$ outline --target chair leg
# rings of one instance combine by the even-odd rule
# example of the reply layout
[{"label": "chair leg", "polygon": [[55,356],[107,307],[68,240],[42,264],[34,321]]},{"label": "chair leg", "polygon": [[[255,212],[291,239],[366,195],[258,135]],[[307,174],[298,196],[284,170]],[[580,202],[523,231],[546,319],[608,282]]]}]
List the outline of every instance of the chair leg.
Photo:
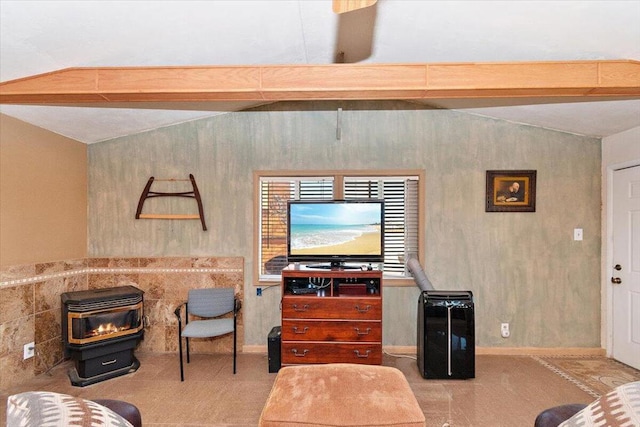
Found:
[{"label": "chair leg", "polygon": [[186,347],[187,363],[190,363],[190,350],[189,343],[189,339],[187,336],[186,341]]},{"label": "chair leg", "polygon": [[234,320],[234,327],[233,338],[234,342],[233,347],[233,373],[235,376],[236,372],[236,349],[237,343],[236,336],[236,332],[235,317]]},{"label": "chair leg", "polygon": [[178,339],[179,349],[180,369],[181,382],[182,381],[184,381],[183,362],[182,340],[181,332],[179,331]]}]

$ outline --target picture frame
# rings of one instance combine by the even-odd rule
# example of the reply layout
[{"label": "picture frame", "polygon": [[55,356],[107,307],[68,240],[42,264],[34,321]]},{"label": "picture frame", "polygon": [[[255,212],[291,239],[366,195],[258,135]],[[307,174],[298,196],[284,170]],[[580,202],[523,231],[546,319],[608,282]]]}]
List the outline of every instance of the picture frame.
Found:
[{"label": "picture frame", "polygon": [[486,212],[535,212],[536,206],[536,170],[486,170]]}]

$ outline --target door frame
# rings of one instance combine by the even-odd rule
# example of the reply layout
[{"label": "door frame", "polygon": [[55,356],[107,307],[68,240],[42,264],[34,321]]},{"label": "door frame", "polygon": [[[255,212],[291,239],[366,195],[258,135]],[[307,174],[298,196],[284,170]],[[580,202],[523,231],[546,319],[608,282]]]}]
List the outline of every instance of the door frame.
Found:
[{"label": "door frame", "polygon": [[600,329],[601,333],[600,341],[606,352],[607,357],[612,357],[613,353],[613,288],[611,285],[611,275],[613,271],[613,173],[618,170],[636,166],[640,166],[640,159],[631,160],[607,165],[604,164],[605,159],[603,157],[603,178],[605,178],[602,187],[602,200],[604,204],[602,211],[602,244],[601,253],[602,263],[600,271],[601,281],[601,289],[602,301],[600,302],[601,310],[601,325]]}]

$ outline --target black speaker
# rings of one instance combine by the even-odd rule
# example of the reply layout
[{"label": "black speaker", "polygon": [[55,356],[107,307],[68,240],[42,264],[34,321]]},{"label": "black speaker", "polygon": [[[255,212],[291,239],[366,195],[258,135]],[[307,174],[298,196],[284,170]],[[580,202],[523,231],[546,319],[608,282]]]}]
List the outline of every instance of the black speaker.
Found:
[{"label": "black speaker", "polygon": [[274,326],[268,335],[268,373],[277,373],[281,366],[281,326]]}]

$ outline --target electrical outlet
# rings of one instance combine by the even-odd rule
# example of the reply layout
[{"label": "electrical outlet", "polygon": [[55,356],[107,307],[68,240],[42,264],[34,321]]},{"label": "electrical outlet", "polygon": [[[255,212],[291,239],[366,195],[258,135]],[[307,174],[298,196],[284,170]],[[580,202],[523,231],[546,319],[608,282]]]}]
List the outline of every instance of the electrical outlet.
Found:
[{"label": "electrical outlet", "polygon": [[258,296],[262,296],[262,288],[258,287],[257,289],[256,287],[256,295]]},{"label": "electrical outlet", "polygon": [[30,342],[32,343],[25,344],[23,348],[23,359],[25,360],[30,358],[34,356],[35,352],[35,346],[34,342]]},{"label": "electrical outlet", "polygon": [[501,326],[501,336],[504,338],[508,338],[510,335],[509,323],[502,323]]}]

